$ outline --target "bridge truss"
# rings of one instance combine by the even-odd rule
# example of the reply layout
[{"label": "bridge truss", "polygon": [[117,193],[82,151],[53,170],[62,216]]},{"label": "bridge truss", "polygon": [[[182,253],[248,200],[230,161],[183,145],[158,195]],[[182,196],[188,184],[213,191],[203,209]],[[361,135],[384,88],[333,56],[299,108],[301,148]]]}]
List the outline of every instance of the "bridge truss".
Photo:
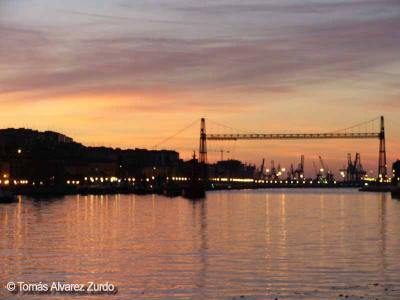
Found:
[{"label": "bridge truss", "polygon": [[206,133],[206,123],[204,118],[201,119],[200,138],[200,144],[199,151],[200,155],[199,159],[201,163],[207,163],[207,140],[212,141],[226,141],[249,140],[287,140],[310,139],[379,139],[379,151],[378,174],[379,178],[387,178],[387,168],[385,138],[384,116],[380,116],[380,132],[341,132],[319,133],[278,134],[262,133],[255,133],[223,134]]}]

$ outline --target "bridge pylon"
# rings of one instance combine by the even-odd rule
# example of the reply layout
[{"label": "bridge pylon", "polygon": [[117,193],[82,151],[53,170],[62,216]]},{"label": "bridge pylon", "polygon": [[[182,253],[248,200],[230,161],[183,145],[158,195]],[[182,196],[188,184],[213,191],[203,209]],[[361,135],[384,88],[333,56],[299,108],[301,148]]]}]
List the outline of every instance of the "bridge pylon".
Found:
[{"label": "bridge pylon", "polygon": [[206,164],[207,162],[207,142],[206,129],[205,118],[201,118],[200,136],[199,155],[199,162],[203,164]]},{"label": "bridge pylon", "polygon": [[384,116],[381,116],[380,121],[380,128],[379,139],[380,143],[379,148],[379,158],[378,171],[378,175],[380,179],[386,179],[387,177],[387,163],[386,152],[385,137]]}]

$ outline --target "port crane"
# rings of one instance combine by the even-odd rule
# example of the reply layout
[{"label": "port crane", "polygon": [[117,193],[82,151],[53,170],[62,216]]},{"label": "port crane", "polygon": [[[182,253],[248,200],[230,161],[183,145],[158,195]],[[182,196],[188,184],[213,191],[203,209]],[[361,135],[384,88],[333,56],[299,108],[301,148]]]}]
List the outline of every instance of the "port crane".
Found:
[{"label": "port crane", "polygon": [[296,169],[295,169],[293,164],[291,164],[289,169],[287,173],[288,175],[288,179],[290,180],[292,179],[299,180],[304,178],[304,155],[301,155],[301,159]]},{"label": "port crane", "polygon": [[294,179],[295,177],[295,172],[294,168],[293,163],[291,163],[290,168],[288,172],[288,180]]},{"label": "port crane", "polygon": [[269,177],[271,179],[277,179],[278,175],[277,177],[277,171],[275,167],[275,163],[274,160],[271,160],[271,167]]},{"label": "port crane", "polygon": [[265,160],[265,159],[264,157],[262,160],[262,162],[259,170],[258,177],[259,179],[263,179],[264,177]]},{"label": "port crane", "polygon": [[303,179],[304,177],[304,165],[305,159],[304,155],[301,155],[301,159],[299,164],[297,168],[294,172],[295,178],[298,179]]},{"label": "port crane", "polygon": [[322,171],[321,173],[321,169],[318,169],[316,165],[315,161],[313,161],[313,167],[315,172],[316,180],[319,181],[320,181],[323,176]]},{"label": "port crane", "polygon": [[321,167],[321,171],[322,175],[327,182],[332,182],[334,181],[334,177],[328,166],[325,164],[321,156],[319,156],[319,160],[322,168]]},{"label": "port crane", "polygon": [[218,150],[210,150],[209,148],[208,152],[216,152],[220,153],[220,161],[223,161],[224,159],[224,154],[229,154],[230,152],[231,151],[222,149]]},{"label": "port crane", "polygon": [[361,157],[360,153],[356,153],[355,158],[353,163],[352,157],[350,153],[348,153],[347,160],[348,160],[347,167],[340,170],[340,171],[342,175],[345,179],[347,181],[351,181],[358,182],[362,180],[362,179],[367,173],[364,169],[361,163]]}]

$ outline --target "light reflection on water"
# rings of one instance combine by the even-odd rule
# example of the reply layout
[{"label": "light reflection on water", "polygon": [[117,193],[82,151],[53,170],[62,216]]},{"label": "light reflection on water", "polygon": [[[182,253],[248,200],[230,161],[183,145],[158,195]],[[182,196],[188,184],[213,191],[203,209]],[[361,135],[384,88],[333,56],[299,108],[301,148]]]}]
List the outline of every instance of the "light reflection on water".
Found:
[{"label": "light reflection on water", "polygon": [[205,201],[193,202],[180,198],[171,199],[160,196],[119,195],[115,196],[74,196],[44,201],[24,199],[15,204],[0,205],[0,282],[2,286],[0,297],[13,298],[3,287],[8,281],[43,282],[59,281],[72,282],[111,282],[120,288],[117,296],[98,296],[117,299],[148,298],[170,298],[175,297],[205,299],[235,298],[284,299],[336,299],[339,295],[370,299],[400,299],[400,201],[392,200],[389,194],[362,193],[352,190],[247,190],[249,191],[211,192]]}]

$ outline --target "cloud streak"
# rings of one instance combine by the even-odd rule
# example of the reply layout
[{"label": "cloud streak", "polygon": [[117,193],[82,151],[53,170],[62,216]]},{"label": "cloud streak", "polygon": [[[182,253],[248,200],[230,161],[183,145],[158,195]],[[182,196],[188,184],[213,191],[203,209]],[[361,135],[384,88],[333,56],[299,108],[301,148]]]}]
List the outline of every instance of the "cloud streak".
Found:
[{"label": "cloud streak", "polygon": [[[359,109],[361,100],[367,104],[358,113],[363,116],[365,112],[375,115],[377,106],[398,112],[400,61],[400,4],[394,0],[353,0],[303,1],[297,0],[265,1],[195,1],[189,0],[121,1],[117,4],[105,1],[29,1],[29,10],[24,8],[28,1],[0,1],[0,97],[2,105],[9,107],[27,103],[69,102],[78,110],[85,103],[85,108],[100,102],[109,104],[92,109],[93,120],[107,112],[116,118],[141,113],[145,115],[167,113],[189,118],[205,113],[218,114],[220,118],[236,117],[241,122],[265,120],[265,113],[289,113],[297,102],[298,114],[324,119],[325,109],[333,116],[354,117],[348,108],[335,104],[341,101],[350,107]],[[243,117],[243,111],[250,111],[255,115],[249,119]],[[54,105],[54,115],[59,114],[62,106]],[[269,115],[268,122],[274,122],[274,117]],[[275,120],[274,128],[282,124]]]},{"label": "cloud streak", "polygon": [[[373,19],[358,19],[309,25],[306,21],[303,26],[252,38],[252,34],[228,38],[184,38],[178,37],[141,37],[134,34],[120,34],[113,32],[101,36],[87,37],[75,36],[65,41],[60,37],[69,35],[66,30],[37,28],[28,29],[14,25],[0,25],[0,32],[6,43],[0,49],[2,68],[11,67],[15,76],[2,78],[1,93],[54,90],[66,93],[89,89],[106,89],[115,87],[137,89],[151,89],[202,90],[207,88],[220,89],[240,89],[257,92],[262,87],[266,90],[279,86],[283,90],[290,90],[301,84],[322,80],[329,80],[370,70],[382,64],[389,64],[397,59],[400,46],[400,13],[395,16],[390,16]],[[209,13],[217,9],[225,13],[247,11],[256,12],[261,10],[274,11],[277,5],[248,4],[190,7],[190,11]],[[362,4],[358,1],[321,4],[312,4],[314,10],[328,9],[342,10],[362,6],[367,8],[380,6],[377,1],[368,1]],[[277,6],[284,12],[308,10],[309,4],[304,5],[296,4],[292,6],[287,4]],[[383,1],[381,6],[395,3],[392,1]],[[101,33],[101,25],[96,32]]]}]

